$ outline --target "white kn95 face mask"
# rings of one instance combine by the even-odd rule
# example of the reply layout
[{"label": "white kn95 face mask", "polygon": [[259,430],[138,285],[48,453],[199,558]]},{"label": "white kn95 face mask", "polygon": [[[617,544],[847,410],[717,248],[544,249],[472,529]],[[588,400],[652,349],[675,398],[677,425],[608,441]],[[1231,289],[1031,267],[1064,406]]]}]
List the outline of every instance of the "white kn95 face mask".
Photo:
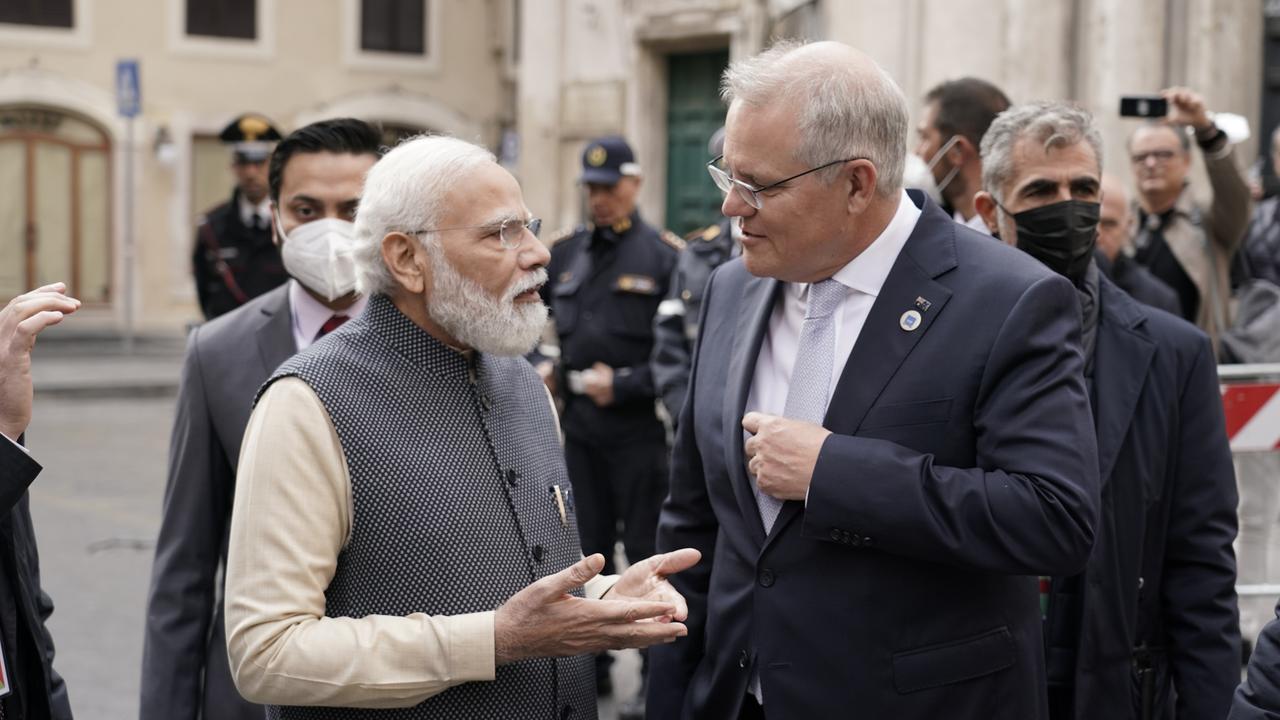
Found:
[{"label": "white kn95 face mask", "polygon": [[348,221],[334,218],[325,218],[301,224],[288,233],[284,231],[276,214],[276,229],[282,239],[281,254],[286,271],[307,288],[330,301],[354,292],[356,285],[356,278],[353,251],[354,224]]}]

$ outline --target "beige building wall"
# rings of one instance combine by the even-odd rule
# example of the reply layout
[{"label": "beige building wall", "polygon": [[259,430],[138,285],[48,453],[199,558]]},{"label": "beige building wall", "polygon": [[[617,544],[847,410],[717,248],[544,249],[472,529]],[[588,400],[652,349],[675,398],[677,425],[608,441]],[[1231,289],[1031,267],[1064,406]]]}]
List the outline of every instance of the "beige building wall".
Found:
[{"label": "beige building wall", "polygon": [[[1031,3],[1014,0],[993,3],[976,0],[869,0],[823,3],[829,38],[845,41],[870,53],[899,81],[910,102],[915,126],[926,91],[941,81],[973,74],[996,83],[1017,103],[1045,99],[1071,99],[1093,113],[1104,138],[1104,169],[1128,180],[1131,175],[1124,148],[1126,139],[1140,121],[1118,117],[1119,96],[1126,94],[1153,93],[1164,87],[1185,84],[1202,93],[1211,110],[1240,114],[1248,118],[1256,137],[1236,150],[1244,165],[1256,154],[1261,95],[1263,9],[1261,0],[1075,0],[1071,2]],[[1200,169],[1192,187],[1203,193],[1208,185]]]},{"label": "beige building wall", "polygon": [[[895,77],[908,97],[915,127],[927,89],[944,80],[972,74],[996,82],[1016,103],[1037,99],[1072,99],[1095,114],[1106,143],[1105,168],[1127,179],[1130,173],[1123,146],[1136,121],[1118,118],[1118,99],[1121,94],[1150,93],[1173,84],[1187,84],[1204,93],[1212,110],[1237,113],[1249,119],[1255,137],[1236,150],[1243,166],[1255,156],[1259,132],[1262,61],[1262,0],[1065,0],[1045,3],[1014,0],[524,0],[523,46],[530,49],[520,70],[519,126],[522,142],[520,170],[526,176],[531,205],[555,226],[580,220],[580,205],[574,183],[582,144],[593,134],[618,131],[631,139],[647,175],[640,206],[651,220],[660,224],[664,217],[666,53],[727,47],[732,59],[758,52],[772,36],[841,40],[869,53]],[[1208,186],[1202,174],[1192,181],[1198,193]],[[546,36],[558,39],[537,49],[531,46]]]},{"label": "beige building wall", "polygon": [[[258,0],[258,41],[250,42],[187,37],[183,32],[184,0],[76,0],[77,27],[69,32],[0,24],[0,105],[36,104],[81,114],[103,127],[113,144],[112,269],[117,302],[88,314],[75,326],[96,331],[121,331],[128,323],[121,298],[125,276],[125,164],[133,162],[136,257],[133,325],[141,332],[167,332],[199,318],[189,273],[194,217],[206,208],[196,206],[193,178],[199,172],[208,186],[213,153],[193,151],[194,139],[215,134],[239,113],[252,110],[270,116],[284,132],[319,118],[347,115],[452,133],[497,149],[503,129],[513,126],[514,75],[510,59],[515,0],[428,0],[427,59],[389,58],[358,50],[359,0]],[[126,123],[115,115],[114,68],[120,58],[135,58],[140,62],[142,113],[135,121],[133,153],[126,152]],[[156,148],[161,133],[173,143],[172,154],[163,158]],[[233,178],[225,169],[222,196],[229,197]]]}]

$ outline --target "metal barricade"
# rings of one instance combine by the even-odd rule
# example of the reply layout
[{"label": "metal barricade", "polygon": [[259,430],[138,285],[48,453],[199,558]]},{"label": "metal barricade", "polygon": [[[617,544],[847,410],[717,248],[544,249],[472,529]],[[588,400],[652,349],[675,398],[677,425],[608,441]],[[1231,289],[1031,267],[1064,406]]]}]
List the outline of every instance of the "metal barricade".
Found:
[{"label": "metal barricade", "polygon": [[1280,364],[1257,364],[1219,365],[1218,372],[1227,432],[1237,470],[1237,482],[1241,498],[1239,513],[1241,534],[1237,547],[1237,563],[1243,582],[1238,582],[1236,589],[1240,597],[1242,632],[1250,641],[1263,623],[1272,617],[1275,600],[1280,596],[1280,577],[1270,571],[1270,566],[1280,563],[1270,559],[1280,544],[1274,537],[1280,537],[1280,517],[1273,516],[1277,503],[1275,495],[1268,497],[1267,491],[1259,498],[1260,489],[1280,483],[1280,477],[1274,477],[1270,467],[1280,467],[1280,457],[1275,456],[1280,449]]}]

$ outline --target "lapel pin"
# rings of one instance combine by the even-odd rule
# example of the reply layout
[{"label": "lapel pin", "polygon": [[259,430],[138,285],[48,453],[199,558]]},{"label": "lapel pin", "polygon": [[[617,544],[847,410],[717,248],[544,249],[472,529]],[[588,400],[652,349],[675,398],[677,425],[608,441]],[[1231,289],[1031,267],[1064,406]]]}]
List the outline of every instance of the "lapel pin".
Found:
[{"label": "lapel pin", "polygon": [[922,313],[928,311],[931,306],[931,302],[921,296],[918,296],[915,301],[915,305]]},{"label": "lapel pin", "polygon": [[920,326],[922,319],[920,312],[913,310],[908,310],[901,315],[899,324],[902,329],[909,332],[915,331]]}]

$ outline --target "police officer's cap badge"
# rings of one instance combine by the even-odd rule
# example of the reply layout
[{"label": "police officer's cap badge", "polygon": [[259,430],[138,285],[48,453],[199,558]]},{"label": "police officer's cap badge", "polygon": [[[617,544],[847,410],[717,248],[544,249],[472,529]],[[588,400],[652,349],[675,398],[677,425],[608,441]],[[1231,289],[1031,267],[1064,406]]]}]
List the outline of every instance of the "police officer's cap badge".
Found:
[{"label": "police officer's cap badge", "polygon": [[588,150],[586,157],[587,163],[594,167],[599,167],[603,165],[607,159],[607,153],[604,147],[597,145]]}]

